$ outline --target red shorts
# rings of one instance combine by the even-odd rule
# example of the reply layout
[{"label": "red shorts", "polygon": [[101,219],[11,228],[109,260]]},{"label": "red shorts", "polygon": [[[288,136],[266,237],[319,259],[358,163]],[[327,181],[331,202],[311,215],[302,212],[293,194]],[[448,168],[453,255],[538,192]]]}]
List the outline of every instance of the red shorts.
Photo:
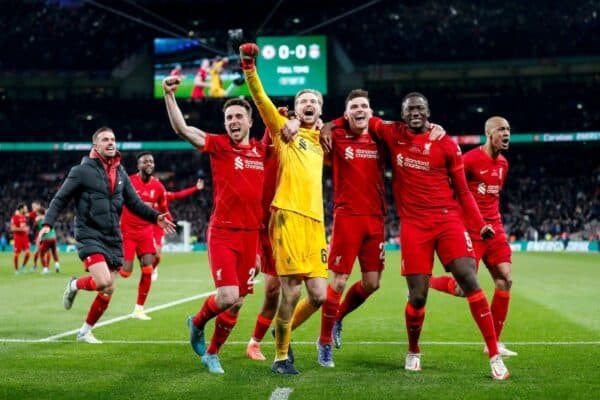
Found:
[{"label": "red shorts", "polygon": [[156,247],[162,247],[163,245],[163,241],[165,234],[165,232],[163,228],[162,228],[158,225],[154,224],[153,226],[152,224],[153,229],[153,233],[154,241]]},{"label": "red shorts", "polygon": [[488,269],[493,268],[502,263],[512,263],[511,255],[512,253],[504,232],[502,231],[497,231],[494,237],[488,240],[474,240],[473,243],[476,257],[477,269],[478,269],[480,260],[482,260]]},{"label": "red shorts", "polygon": [[361,269],[361,272],[379,272],[383,270],[384,266],[385,249],[384,236],[384,218],[381,216],[367,216],[345,215],[337,213],[334,216],[332,235],[328,259],[328,268],[336,273],[345,274],[350,274],[357,256],[358,256]]},{"label": "red shorts", "polygon": [[13,248],[15,252],[28,251],[30,250],[30,242],[28,236],[23,236],[23,237],[14,235],[14,241]]},{"label": "red shorts", "polygon": [[40,254],[42,254],[49,250],[56,251],[57,242],[55,237],[50,239],[41,240],[40,245],[38,250]]},{"label": "red shorts", "polygon": [[240,296],[244,296],[249,293],[253,293],[253,288],[256,265],[256,255],[258,243],[258,230],[252,230],[230,229],[215,227],[209,227],[207,234],[208,254],[211,270],[216,287],[229,286],[238,286]]},{"label": "red shorts", "polygon": [[462,257],[470,257],[475,258],[472,241],[463,223],[459,219],[451,220],[441,222],[429,229],[422,228],[406,223],[401,224],[401,247],[402,251],[401,272],[403,276],[407,275],[424,274],[431,275],[433,269],[434,257],[434,252],[437,252],[439,258],[444,268],[453,261]]},{"label": "red shorts", "polygon": [[273,252],[270,240],[269,235],[268,229],[261,229],[259,233],[258,254],[260,258],[260,271],[265,274],[277,277],[277,273],[273,256]]},{"label": "red shorts", "polygon": [[123,240],[123,261],[133,261],[136,255],[140,257],[146,254],[155,254],[156,250],[153,233],[153,226],[149,226],[139,231],[133,232],[124,231],[122,234]]},{"label": "red shorts", "polygon": [[90,266],[94,265],[94,264],[102,262],[107,263],[109,270],[117,270],[122,266],[118,265],[115,265],[109,264],[106,260],[104,255],[99,253],[95,253],[88,256],[84,259],[82,260],[84,264],[85,270],[88,271]]}]

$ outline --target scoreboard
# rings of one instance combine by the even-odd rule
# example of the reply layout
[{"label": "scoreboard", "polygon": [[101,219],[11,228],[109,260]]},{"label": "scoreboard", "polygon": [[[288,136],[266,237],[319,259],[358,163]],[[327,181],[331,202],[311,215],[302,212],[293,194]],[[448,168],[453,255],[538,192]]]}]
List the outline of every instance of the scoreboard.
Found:
[{"label": "scoreboard", "polygon": [[274,36],[270,37],[258,37],[257,41],[260,51],[257,61],[257,69],[265,90],[269,96],[292,96],[302,89],[308,88],[320,91],[323,95],[327,94],[327,48],[325,36]]}]

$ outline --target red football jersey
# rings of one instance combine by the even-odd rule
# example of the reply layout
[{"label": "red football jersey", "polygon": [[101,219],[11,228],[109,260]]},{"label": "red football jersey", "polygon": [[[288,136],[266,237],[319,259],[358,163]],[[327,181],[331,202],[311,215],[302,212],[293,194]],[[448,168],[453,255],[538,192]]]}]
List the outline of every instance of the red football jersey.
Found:
[{"label": "red football jersey", "polygon": [[334,212],[349,215],[386,215],[384,182],[383,181],[384,167],[382,147],[371,136],[370,132],[365,132],[355,137],[347,128],[335,127],[332,131],[332,162],[334,197]]},{"label": "red football jersey", "polygon": [[[131,182],[141,200],[152,208],[154,204],[159,204],[158,210],[165,212],[166,197],[165,196],[166,190],[163,185],[158,179],[151,177],[148,182],[143,182],[139,174],[130,175]],[[121,218],[121,230],[130,232],[139,230],[153,224],[134,214],[124,206]]]},{"label": "red football jersey", "polygon": [[251,138],[250,145],[241,145],[233,144],[227,135],[216,135],[208,134],[206,138],[205,145],[202,151],[210,154],[213,184],[213,209],[210,220],[211,225],[225,228],[248,229],[260,229],[262,220],[262,195],[264,179],[264,162],[265,150],[263,144]]},{"label": "red football jersey", "polygon": [[[28,227],[27,220],[27,216],[25,215],[17,214],[13,214],[11,218],[11,229],[12,227],[23,228]],[[28,232],[24,231],[13,231],[13,238],[24,238],[22,239],[28,238]]]},{"label": "red football jersey", "polygon": [[[499,197],[507,175],[509,165],[505,157],[501,154],[494,160],[481,146],[466,152],[463,157],[465,172],[469,188],[473,195],[481,213],[486,223],[491,224],[495,227],[502,227],[501,218],[499,210]],[[468,225],[469,230],[472,235],[478,236],[477,229]]]},{"label": "red football jersey", "polygon": [[445,220],[449,217],[461,218],[462,214],[461,204],[466,215],[473,219],[475,225],[480,229],[484,224],[478,209],[466,185],[463,168],[462,155],[459,146],[447,135],[436,141],[430,141],[428,132],[421,134],[413,134],[405,124],[400,122],[385,122],[377,118],[372,118],[369,126],[373,133],[387,144],[391,154],[394,178],[392,188],[401,221],[427,229],[441,219]]},{"label": "red football jersey", "polygon": [[269,223],[271,204],[275,194],[277,181],[277,171],[278,167],[276,154],[274,150],[274,146],[268,129],[266,128],[261,142],[265,147],[265,156],[264,160],[265,164],[265,171],[262,198],[263,228],[267,228]]}]

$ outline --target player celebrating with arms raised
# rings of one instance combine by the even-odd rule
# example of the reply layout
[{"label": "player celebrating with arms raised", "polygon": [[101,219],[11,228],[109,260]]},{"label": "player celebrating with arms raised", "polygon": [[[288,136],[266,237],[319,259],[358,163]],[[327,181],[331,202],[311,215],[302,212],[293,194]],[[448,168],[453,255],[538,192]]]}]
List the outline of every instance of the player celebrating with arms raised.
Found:
[{"label": "player celebrating with arms raised", "polygon": [[[226,135],[212,135],[192,126],[188,126],[176,102],[174,94],[181,82],[180,78],[166,78],[163,82],[165,101],[171,125],[179,136],[210,156],[214,190],[214,207],[210,220],[207,236],[209,262],[217,293],[208,297],[195,317],[189,317],[190,344],[210,373],[224,373],[217,354],[237,322],[239,311],[247,294],[252,293],[258,241],[258,231],[261,226],[261,200],[264,177],[264,145],[248,136],[252,125],[251,106],[246,100],[236,98],[226,101],[223,107]],[[204,332],[205,323],[216,316],[215,329],[209,348],[205,349]]]},{"label": "player celebrating with arms raised", "polygon": [[[281,284],[281,300],[275,320],[275,333],[276,355],[272,368],[273,372],[283,374],[299,374],[288,356],[291,333],[291,319],[312,314],[323,303],[326,294],[327,260],[322,193],[322,168],[324,152],[319,142],[319,131],[314,128],[319,122],[322,109],[322,95],[317,91],[308,88],[300,91],[295,95],[294,112],[300,123],[299,133],[292,141],[286,142],[282,139],[281,129],[288,119],[282,116],[264,91],[256,70],[255,61],[259,50],[255,43],[247,43],[240,46],[241,63],[254,101],[265,124],[271,133],[275,151],[278,159],[277,188],[272,204],[273,211],[270,222],[270,236],[276,268]],[[301,303],[298,310],[294,311],[300,297],[303,281],[308,293],[308,301]]]}]

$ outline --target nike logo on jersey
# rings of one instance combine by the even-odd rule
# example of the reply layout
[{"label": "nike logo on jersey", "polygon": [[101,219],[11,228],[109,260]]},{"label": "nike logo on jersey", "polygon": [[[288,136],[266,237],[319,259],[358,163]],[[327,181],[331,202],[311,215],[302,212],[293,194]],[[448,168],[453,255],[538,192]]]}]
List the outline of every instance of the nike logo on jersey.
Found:
[{"label": "nike logo on jersey", "polygon": [[481,170],[480,173],[482,175],[486,174],[489,170],[487,169],[483,169],[485,170]]}]

